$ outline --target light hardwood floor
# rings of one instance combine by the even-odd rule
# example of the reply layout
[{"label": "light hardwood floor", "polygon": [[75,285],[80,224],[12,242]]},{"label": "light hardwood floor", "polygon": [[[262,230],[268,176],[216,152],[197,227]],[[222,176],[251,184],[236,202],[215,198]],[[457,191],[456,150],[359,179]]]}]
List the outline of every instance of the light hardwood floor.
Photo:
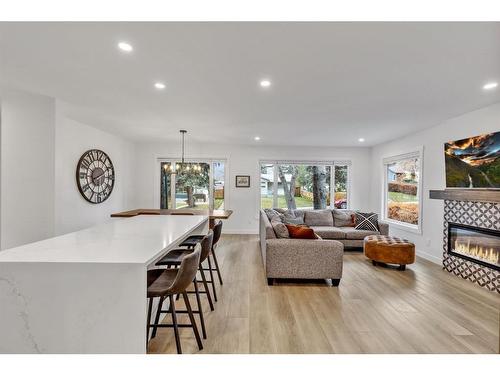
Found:
[{"label": "light hardwood floor", "polygon": [[[257,235],[223,235],[217,253],[222,269],[224,285],[218,288],[218,301],[215,305],[215,311],[210,312],[204,296],[208,340],[204,340],[204,350],[198,351],[191,328],[181,328],[181,340],[184,353],[499,353],[499,320],[500,296],[443,271],[440,266],[419,258],[415,264],[409,266],[405,272],[373,266],[360,252],[346,252],[344,258],[344,274],[339,288],[331,287],[322,282],[278,283],[271,287],[266,283]],[[176,353],[172,328],[158,329],[157,337],[150,341],[149,353]]]}]

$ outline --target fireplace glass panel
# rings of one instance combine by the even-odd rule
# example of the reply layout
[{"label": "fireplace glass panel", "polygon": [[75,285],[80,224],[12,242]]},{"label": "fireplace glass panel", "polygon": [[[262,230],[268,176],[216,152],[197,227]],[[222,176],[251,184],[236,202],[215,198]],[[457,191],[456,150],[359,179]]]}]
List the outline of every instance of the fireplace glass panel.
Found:
[{"label": "fireplace glass panel", "polygon": [[449,230],[449,238],[448,249],[449,253],[463,257],[475,262],[500,270],[500,236],[499,232],[486,230],[479,228],[457,225],[450,223]]}]

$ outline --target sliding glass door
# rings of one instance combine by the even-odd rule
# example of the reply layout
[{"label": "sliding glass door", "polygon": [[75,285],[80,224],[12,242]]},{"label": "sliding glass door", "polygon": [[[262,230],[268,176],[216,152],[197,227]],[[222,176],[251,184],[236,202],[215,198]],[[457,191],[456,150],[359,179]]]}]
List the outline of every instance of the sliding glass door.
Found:
[{"label": "sliding glass door", "polygon": [[181,164],[180,161],[160,161],[160,208],[165,209],[223,209],[225,200],[224,186],[225,184],[225,161],[192,161]]}]

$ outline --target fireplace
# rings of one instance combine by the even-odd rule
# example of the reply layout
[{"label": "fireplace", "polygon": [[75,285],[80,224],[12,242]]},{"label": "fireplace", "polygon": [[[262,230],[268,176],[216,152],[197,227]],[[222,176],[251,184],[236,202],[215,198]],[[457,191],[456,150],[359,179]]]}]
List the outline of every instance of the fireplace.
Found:
[{"label": "fireplace", "polygon": [[500,270],[500,232],[492,229],[486,229],[462,224],[450,223],[448,225],[448,253],[454,256],[460,257],[496,270]]}]

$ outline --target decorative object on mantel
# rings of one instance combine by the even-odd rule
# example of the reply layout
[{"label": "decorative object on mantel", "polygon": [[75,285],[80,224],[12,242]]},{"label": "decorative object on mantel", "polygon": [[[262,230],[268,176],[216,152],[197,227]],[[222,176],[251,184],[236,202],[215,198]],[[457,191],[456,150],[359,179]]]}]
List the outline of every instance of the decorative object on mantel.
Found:
[{"label": "decorative object on mantel", "polygon": [[432,199],[451,200],[462,201],[483,202],[487,202],[500,203],[500,190],[489,190],[461,189],[448,189],[444,190],[429,190],[429,198]]},{"label": "decorative object on mantel", "polygon": [[184,158],[185,154],[185,135],[187,134],[187,130],[180,130],[181,136],[181,162],[175,162],[175,168],[172,167],[172,164],[165,164],[164,166],[165,172],[172,174],[177,174],[178,172],[189,173],[199,173],[202,171],[202,167],[198,164],[192,165],[192,163],[186,163]]},{"label": "decorative object on mantel", "polygon": [[485,134],[456,141],[451,141],[445,144],[446,188],[500,189],[500,132],[493,133]]},{"label": "decorative object on mantel", "polygon": [[250,186],[250,176],[248,175],[237,175],[235,179],[235,184],[237,188],[249,188]]},{"label": "decorative object on mantel", "polygon": [[113,163],[106,153],[97,149],[93,149],[85,152],[80,158],[77,164],[76,173],[76,181],[78,189],[84,199],[93,204],[98,204],[104,202],[111,194],[113,190],[115,179],[115,173]]}]

